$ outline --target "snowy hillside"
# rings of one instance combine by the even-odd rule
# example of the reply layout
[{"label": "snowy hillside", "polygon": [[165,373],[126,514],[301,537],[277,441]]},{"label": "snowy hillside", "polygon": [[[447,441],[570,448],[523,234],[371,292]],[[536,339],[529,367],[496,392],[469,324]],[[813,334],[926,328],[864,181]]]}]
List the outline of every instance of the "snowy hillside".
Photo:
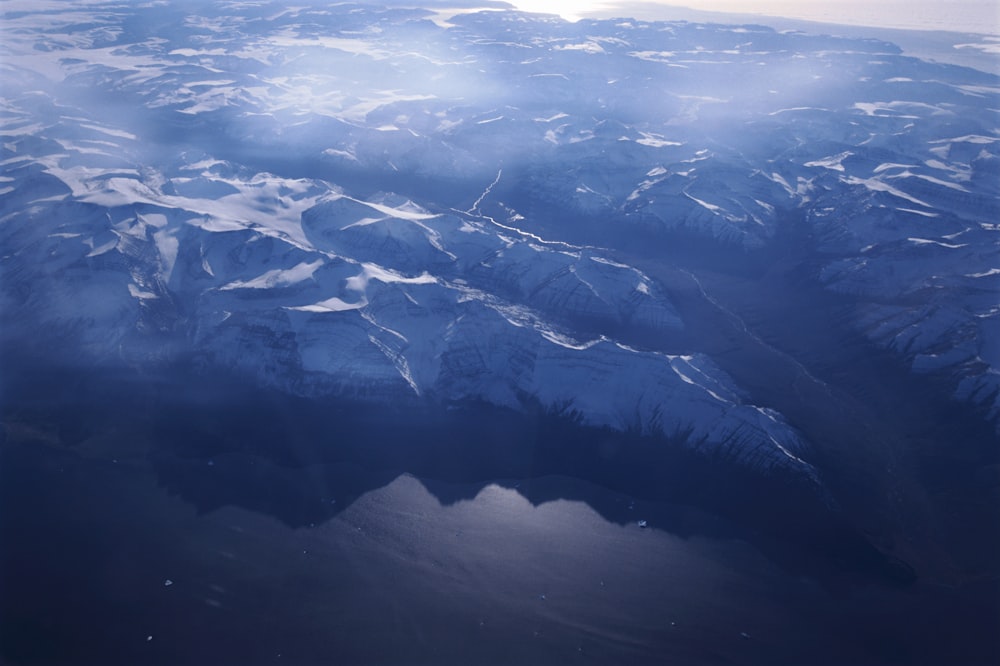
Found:
[{"label": "snowy hillside", "polygon": [[429,400],[440,405],[475,399],[516,408],[532,403],[581,416],[583,423],[660,434],[767,469],[779,467],[813,478],[809,444],[773,405],[761,404],[685,336],[687,324],[661,283],[630,258],[649,260],[678,233],[749,254],[769,248],[793,224],[809,240],[818,284],[852,298],[851,324],[919,372],[945,373],[956,396],[983,407],[1000,424],[1000,80],[981,72],[904,58],[892,44],[733,26],[613,21],[572,23],[513,12],[481,12],[446,18],[423,10],[350,5],[286,7],[282,4],[138,5],[79,3],[74,11],[49,11],[30,3],[6,2],[2,16],[3,137],[0,182],[0,287],[5,355],[30,352],[87,364],[150,367],[188,356],[297,395]]}]

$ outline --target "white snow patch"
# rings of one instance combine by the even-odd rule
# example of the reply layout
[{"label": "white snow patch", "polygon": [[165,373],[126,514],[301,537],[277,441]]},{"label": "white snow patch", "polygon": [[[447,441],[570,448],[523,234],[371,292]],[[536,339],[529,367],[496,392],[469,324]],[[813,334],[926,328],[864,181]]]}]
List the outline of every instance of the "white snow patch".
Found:
[{"label": "white snow patch", "polygon": [[918,165],[907,164],[891,163],[882,163],[872,171],[877,174],[892,168],[898,168],[903,169],[914,168]]},{"label": "white snow patch", "polygon": [[665,62],[676,56],[676,52],[666,51],[635,51],[627,53],[630,56],[639,59],[656,62]]},{"label": "white snow patch", "polygon": [[896,209],[900,211],[919,215],[932,218],[939,217],[938,213],[927,211],[922,211],[914,209],[901,207]]},{"label": "white snow patch", "polygon": [[289,269],[276,269],[268,271],[257,277],[247,281],[235,281],[220,287],[220,291],[225,291],[237,289],[261,289],[284,288],[311,278],[315,271],[325,262],[322,258],[310,263],[303,262]]},{"label": "white snow patch", "polygon": [[137,136],[126,131],[109,128],[91,124],[82,124],[81,122],[80,127],[100,132],[107,135],[127,139],[134,141],[138,140]]},{"label": "white snow patch", "polygon": [[987,277],[995,275],[1000,275],[1000,268],[995,268],[979,273],[966,274],[965,277],[976,278],[980,278]]},{"label": "white snow patch", "polygon": [[390,206],[353,198],[346,195],[342,197],[369,207],[387,216],[413,221],[418,221],[431,219],[438,216],[434,214],[428,213],[414,204],[409,202],[399,207],[394,208]]},{"label": "white snow patch", "polygon": [[364,227],[384,220],[387,218],[383,216],[384,217],[367,217],[341,227],[340,231],[358,227]]},{"label": "white snow patch", "polygon": [[804,166],[809,167],[822,167],[836,171],[843,172],[846,170],[841,163],[844,159],[853,155],[850,151],[846,151],[836,155],[805,163]]},{"label": "white snow patch", "polygon": [[601,256],[590,256],[589,258],[591,261],[616,268],[625,269],[632,269],[632,267],[626,264],[619,263]]},{"label": "white snow patch", "polygon": [[884,192],[928,209],[933,209],[934,207],[901,191],[882,181],[876,178],[864,179],[853,176],[845,178],[842,178],[843,182],[852,185],[864,185],[868,190]]},{"label": "white snow patch", "polygon": [[658,134],[639,131],[643,138],[636,140],[636,143],[647,146],[657,148],[683,145],[683,143],[669,140]]},{"label": "white snow patch", "polygon": [[705,208],[714,213],[722,213],[723,209],[717,205],[711,204],[702,200],[698,199],[686,192],[685,191],[685,196],[690,199],[694,201]]},{"label": "white snow patch", "polygon": [[793,188],[791,186],[785,178],[776,172],[772,172],[769,176],[765,174],[769,179],[783,187],[789,194],[795,194],[796,190]]},{"label": "white snow patch", "polygon": [[360,309],[364,307],[368,304],[367,300],[363,298],[359,301],[355,303],[349,303],[337,297],[333,297],[313,304],[301,306],[286,306],[285,309],[299,311],[315,313],[340,312]]},{"label": "white snow patch", "polygon": [[358,159],[355,154],[349,151],[331,148],[323,150],[323,154],[328,156],[335,157],[341,157],[353,161],[358,162]]},{"label": "white snow patch", "polygon": [[545,339],[559,346],[576,351],[582,351],[590,348],[604,340],[603,338],[599,338],[581,343],[567,336],[545,327],[537,326],[536,329]]},{"label": "white snow patch", "polygon": [[93,247],[86,257],[94,257],[99,256],[116,248],[118,244],[118,237],[116,236],[99,246]]},{"label": "white snow patch", "polygon": [[[784,113],[803,111],[821,111],[825,112],[829,109],[818,107],[793,107],[789,108],[785,108],[772,112],[767,115],[772,116]],[[770,91],[773,92],[778,92],[776,91]]]},{"label": "white snow patch", "polygon": [[540,122],[549,123],[564,118],[569,117],[568,114],[560,112],[548,118],[534,118],[534,122]]},{"label": "white snow patch", "polygon": [[672,358],[670,364],[671,368],[682,381],[688,384],[702,389],[717,401],[728,404],[729,402],[717,393],[711,390],[695,381],[689,376],[679,369],[675,363],[677,359],[683,360],[686,366],[690,367],[690,357],[681,357]]},{"label": "white snow patch", "polygon": [[153,235],[155,244],[160,255],[161,263],[161,273],[165,282],[169,282],[177,257],[179,245],[179,241],[173,234],[173,232],[166,229],[162,229]]},{"label": "white snow patch", "polygon": [[438,279],[426,272],[416,277],[408,277],[396,272],[371,263],[362,263],[362,272],[358,275],[347,279],[346,288],[356,291],[364,291],[371,280],[375,280],[385,283],[420,284],[436,284]]},{"label": "white snow patch", "polygon": [[1000,138],[996,137],[990,137],[979,135],[966,135],[949,139],[942,139],[928,142],[932,144],[957,143],[988,144],[1000,141]]},{"label": "white snow patch", "polygon": [[560,45],[556,46],[554,50],[561,51],[582,51],[591,54],[603,54],[607,52],[596,42],[589,41],[581,43]]},{"label": "white snow patch", "polygon": [[158,298],[156,294],[148,291],[144,291],[133,283],[129,283],[128,289],[132,297],[142,300]]},{"label": "white snow patch", "polygon": [[966,193],[969,191],[966,188],[958,184],[942,180],[931,176],[920,174],[915,174],[909,171],[904,172],[886,177],[890,178],[909,178],[911,177],[921,179],[947,188]]},{"label": "white snow patch", "polygon": [[914,237],[910,237],[906,239],[912,243],[919,245],[927,245],[931,244],[950,249],[959,249],[968,245],[966,244],[951,244],[931,239],[927,239]]}]

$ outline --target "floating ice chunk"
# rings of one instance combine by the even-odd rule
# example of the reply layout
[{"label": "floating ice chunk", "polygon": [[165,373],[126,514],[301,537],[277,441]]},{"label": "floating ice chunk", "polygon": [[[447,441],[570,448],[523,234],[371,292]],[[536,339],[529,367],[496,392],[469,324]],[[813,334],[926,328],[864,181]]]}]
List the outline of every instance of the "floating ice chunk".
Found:
[{"label": "floating ice chunk", "polygon": [[164,587],[169,587],[173,585],[174,584],[172,580],[170,579],[166,579],[164,582]]},{"label": "floating ice chunk", "polygon": [[639,528],[645,528],[649,525],[648,524],[646,520],[638,520],[637,523]]},{"label": "floating ice chunk", "polygon": [[744,640],[748,640],[752,637],[746,632],[741,632],[740,634],[740,638]]}]

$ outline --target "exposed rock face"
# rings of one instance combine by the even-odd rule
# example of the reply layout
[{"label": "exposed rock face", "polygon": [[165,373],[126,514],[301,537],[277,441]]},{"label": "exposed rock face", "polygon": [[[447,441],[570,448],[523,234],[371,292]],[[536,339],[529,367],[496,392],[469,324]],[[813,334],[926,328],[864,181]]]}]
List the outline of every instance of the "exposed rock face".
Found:
[{"label": "exposed rock face", "polygon": [[[621,22],[566,22],[508,12],[460,15],[439,26],[420,10],[333,7],[272,12],[250,7],[192,15],[164,6],[160,21],[125,30],[134,7],[114,7],[100,25],[62,24],[56,16],[27,12],[7,17],[0,226],[4,344],[14,354],[21,344],[61,342],[57,353],[97,362],[156,363],[183,354],[246,373],[261,383],[310,397],[342,392],[382,400],[405,394],[441,403],[472,398],[514,408],[532,401],[590,424],[664,434],[766,469],[782,466],[813,477],[808,445],[780,413],[758,404],[704,353],[657,344],[686,328],[663,286],[623,258],[639,237],[662,241],[681,231],[722,247],[769,248],[791,212],[803,221],[822,285],[855,298],[852,324],[923,371],[948,374],[958,397],[987,406],[1000,419],[1000,279],[997,114],[1000,83],[985,73],[902,58],[892,44],[737,27]],[[639,349],[621,332],[637,330],[652,343]],[[45,51],[32,40],[42,30],[51,37]]]}]

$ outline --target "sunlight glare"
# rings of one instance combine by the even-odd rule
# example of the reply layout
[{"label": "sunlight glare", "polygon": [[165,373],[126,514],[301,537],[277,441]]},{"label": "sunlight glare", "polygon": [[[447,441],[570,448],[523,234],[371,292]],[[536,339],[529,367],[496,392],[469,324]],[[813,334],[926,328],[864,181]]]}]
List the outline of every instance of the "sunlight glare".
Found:
[{"label": "sunlight glare", "polygon": [[509,0],[520,11],[554,14],[573,22],[586,18],[609,18],[615,16],[633,16],[637,13],[652,20],[670,19],[680,9],[757,15],[840,24],[916,30],[945,30],[995,35],[1000,35],[1000,3],[995,0],[955,0],[949,4],[934,0],[883,0],[875,3],[866,0],[726,0]]},{"label": "sunlight glare", "polygon": [[556,14],[569,21],[575,22],[584,17],[612,7],[617,3],[595,0],[511,0],[511,4],[517,9],[521,11],[536,13]]}]

